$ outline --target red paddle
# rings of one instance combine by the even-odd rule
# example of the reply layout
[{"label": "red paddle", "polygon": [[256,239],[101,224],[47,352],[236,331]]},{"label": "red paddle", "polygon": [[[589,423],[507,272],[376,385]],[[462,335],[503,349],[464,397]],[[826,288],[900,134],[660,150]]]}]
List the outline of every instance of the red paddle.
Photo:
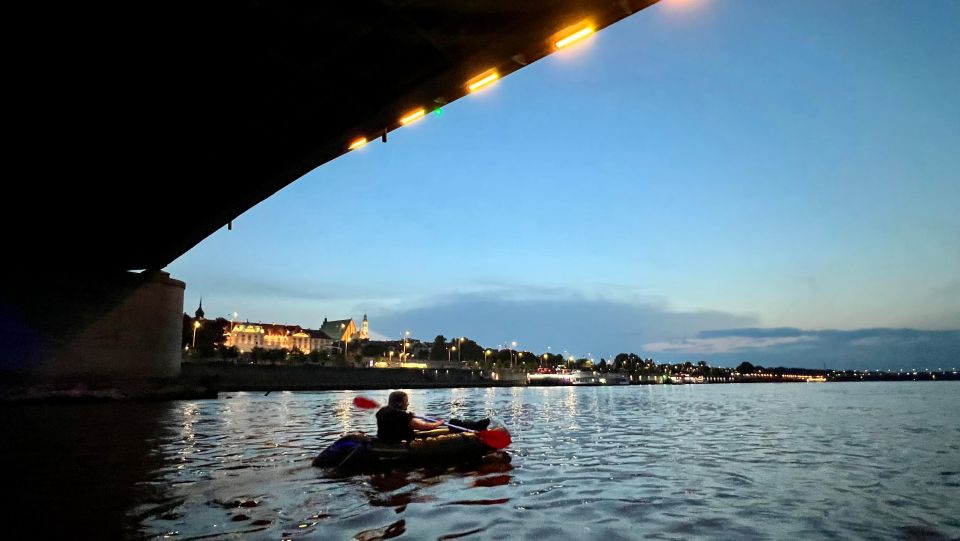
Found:
[{"label": "red paddle", "polygon": [[357,407],[363,409],[371,409],[380,408],[380,405],[375,401],[371,399],[362,396],[358,396],[353,399],[353,404]]},{"label": "red paddle", "polygon": [[[444,422],[449,427],[464,431],[476,433],[479,439],[486,445],[494,449],[503,449],[507,447],[512,443],[512,439],[508,431],[503,428],[499,428],[491,430],[475,430],[457,426]],[[353,404],[357,407],[363,409],[371,409],[380,408],[380,405],[375,401],[369,398],[358,396],[353,399]],[[432,422],[437,420],[426,417],[416,416],[417,418]]]}]

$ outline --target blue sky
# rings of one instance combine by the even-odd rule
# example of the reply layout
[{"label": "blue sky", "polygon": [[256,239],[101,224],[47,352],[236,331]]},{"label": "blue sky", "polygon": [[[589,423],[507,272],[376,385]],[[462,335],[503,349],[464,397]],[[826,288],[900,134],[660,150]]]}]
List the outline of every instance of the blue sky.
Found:
[{"label": "blue sky", "polygon": [[[374,143],[324,165],[235,220],[233,231],[220,230],[168,267],[172,275],[187,282],[186,309],[192,312],[202,294],[207,315],[318,326],[323,319],[368,315],[375,333],[396,338],[407,329],[418,337],[467,335],[491,347],[514,339],[527,349],[602,355],[629,350],[662,359],[770,362],[779,358],[796,366],[845,365],[884,368],[908,358],[960,365],[960,334],[930,332],[960,329],[960,93],[960,2],[941,0],[922,3],[880,0],[773,2],[762,0],[666,0],[594,35],[587,43],[532,65],[422,121],[392,133],[387,144]],[[806,332],[810,339],[779,341],[743,330],[786,328]],[[876,341],[830,331],[880,332]],[[861,349],[839,347],[835,337],[846,337]],[[784,356],[784,348],[801,346],[805,353]],[[940,344],[931,350],[918,335]]]}]

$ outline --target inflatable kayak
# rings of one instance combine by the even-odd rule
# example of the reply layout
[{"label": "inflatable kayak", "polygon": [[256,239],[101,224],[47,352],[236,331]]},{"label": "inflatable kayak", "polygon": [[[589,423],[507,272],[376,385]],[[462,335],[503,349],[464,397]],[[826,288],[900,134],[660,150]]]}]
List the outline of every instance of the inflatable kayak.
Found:
[{"label": "inflatable kayak", "polygon": [[[327,468],[350,469],[378,469],[399,466],[423,466],[464,464],[487,461],[509,462],[510,458],[508,454],[489,445],[475,432],[453,432],[444,428],[420,433],[418,437],[408,442],[386,444],[378,441],[373,437],[361,432],[346,434],[322,451],[312,462],[313,466]],[[507,432],[502,428],[497,428],[486,432]]]}]

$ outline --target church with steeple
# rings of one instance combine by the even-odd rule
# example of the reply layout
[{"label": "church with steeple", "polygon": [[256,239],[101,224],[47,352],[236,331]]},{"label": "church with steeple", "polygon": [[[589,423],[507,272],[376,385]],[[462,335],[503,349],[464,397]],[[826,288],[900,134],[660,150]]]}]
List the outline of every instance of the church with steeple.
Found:
[{"label": "church with steeple", "polygon": [[358,338],[358,332],[357,327],[353,319],[335,320],[328,321],[325,317],[319,330],[334,340],[345,341]]}]

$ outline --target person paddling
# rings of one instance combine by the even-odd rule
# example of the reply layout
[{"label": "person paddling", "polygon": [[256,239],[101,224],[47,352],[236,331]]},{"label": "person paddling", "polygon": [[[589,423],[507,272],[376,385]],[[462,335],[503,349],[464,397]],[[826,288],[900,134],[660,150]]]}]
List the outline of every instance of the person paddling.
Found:
[{"label": "person paddling", "polygon": [[367,397],[357,396],[353,399],[354,406],[366,410],[379,409],[377,414],[378,426],[378,441],[385,442],[409,441],[417,436],[414,430],[430,430],[445,425],[451,432],[471,432],[485,445],[493,449],[504,449],[511,444],[512,439],[508,431],[503,426],[489,431],[490,419],[484,419],[477,421],[464,421],[451,419],[448,423],[442,420],[416,416],[406,410],[408,399],[406,393],[396,391],[390,394],[387,407],[381,407],[379,403]]},{"label": "person paddling", "polygon": [[444,421],[439,419],[433,422],[422,420],[415,417],[413,413],[407,411],[409,400],[408,395],[402,391],[394,391],[389,396],[387,405],[379,409],[376,414],[377,422],[377,440],[384,443],[398,443],[405,440],[410,442],[415,436],[414,430],[423,431],[436,429],[444,425]]}]

